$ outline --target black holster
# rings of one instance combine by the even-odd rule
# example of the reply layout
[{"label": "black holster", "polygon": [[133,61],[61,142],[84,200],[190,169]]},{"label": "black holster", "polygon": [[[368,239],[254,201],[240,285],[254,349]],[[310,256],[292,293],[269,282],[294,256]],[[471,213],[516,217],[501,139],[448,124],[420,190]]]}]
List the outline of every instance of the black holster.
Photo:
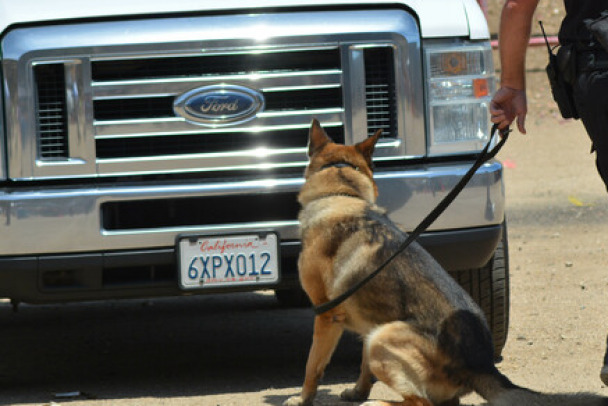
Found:
[{"label": "black holster", "polygon": [[553,97],[563,118],[574,118],[578,120],[579,116],[574,102],[572,85],[576,76],[576,53],[573,45],[562,45],[556,55],[549,48],[549,62],[546,69]]}]

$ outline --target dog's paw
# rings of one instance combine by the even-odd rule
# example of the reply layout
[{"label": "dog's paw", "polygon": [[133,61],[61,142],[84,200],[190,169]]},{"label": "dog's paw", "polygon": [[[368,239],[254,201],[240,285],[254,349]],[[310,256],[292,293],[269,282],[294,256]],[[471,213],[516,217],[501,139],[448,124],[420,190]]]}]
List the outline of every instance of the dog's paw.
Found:
[{"label": "dog's paw", "polygon": [[353,402],[363,401],[367,400],[369,395],[369,391],[359,391],[355,386],[354,388],[350,388],[343,391],[340,396],[342,400]]},{"label": "dog's paw", "polygon": [[283,406],[312,406],[312,402],[310,401],[306,401],[300,396],[293,396],[286,400],[283,404]]}]

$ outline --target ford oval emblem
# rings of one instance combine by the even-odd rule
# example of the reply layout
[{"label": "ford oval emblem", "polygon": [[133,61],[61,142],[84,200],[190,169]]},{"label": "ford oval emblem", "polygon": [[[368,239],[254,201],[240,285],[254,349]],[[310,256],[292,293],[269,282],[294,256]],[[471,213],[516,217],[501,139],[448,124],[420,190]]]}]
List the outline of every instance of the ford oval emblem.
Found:
[{"label": "ford oval emblem", "polygon": [[264,106],[264,99],[261,93],[247,87],[235,85],[215,85],[197,88],[183,94],[174,100],[174,112],[190,121],[197,123],[216,126],[227,125],[233,125],[245,122],[252,119]]}]

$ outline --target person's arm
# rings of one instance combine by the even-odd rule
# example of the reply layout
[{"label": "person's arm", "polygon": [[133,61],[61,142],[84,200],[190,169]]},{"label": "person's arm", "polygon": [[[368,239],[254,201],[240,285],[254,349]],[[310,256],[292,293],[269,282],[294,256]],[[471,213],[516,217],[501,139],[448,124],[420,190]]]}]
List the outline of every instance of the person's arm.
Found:
[{"label": "person's arm", "polygon": [[525,121],[527,110],[525,75],[525,65],[526,53],[530,36],[533,14],[540,0],[507,0],[502,10],[499,31],[499,52],[501,64],[501,81],[499,90],[495,94],[490,105],[491,121],[500,125],[501,129],[509,126],[516,118],[519,131],[525,134]]}]

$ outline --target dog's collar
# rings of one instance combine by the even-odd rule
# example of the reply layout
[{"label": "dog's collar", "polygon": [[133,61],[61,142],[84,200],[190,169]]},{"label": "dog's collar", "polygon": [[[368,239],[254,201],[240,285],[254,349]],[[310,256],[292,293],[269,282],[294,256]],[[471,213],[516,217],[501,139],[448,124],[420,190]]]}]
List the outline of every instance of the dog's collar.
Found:
[{"label": "dog's collar", "polygon": [[325,195],[324,195],[318,198],[321,199],[331,198],[338,197],[346,197],[358,199],[362,199],[362,197],[354,194],[344,193],[333,193]]},{"label": "dog's collar", "polygon": [[334,163],[330,163],[323,166],[318,170],[321,171],[334,167],[337,168],[344,168],[348,167],[353,169],[357,171],[359,171],[359,167],[356,166],[350,163],[344,162],[336,162]]}]

